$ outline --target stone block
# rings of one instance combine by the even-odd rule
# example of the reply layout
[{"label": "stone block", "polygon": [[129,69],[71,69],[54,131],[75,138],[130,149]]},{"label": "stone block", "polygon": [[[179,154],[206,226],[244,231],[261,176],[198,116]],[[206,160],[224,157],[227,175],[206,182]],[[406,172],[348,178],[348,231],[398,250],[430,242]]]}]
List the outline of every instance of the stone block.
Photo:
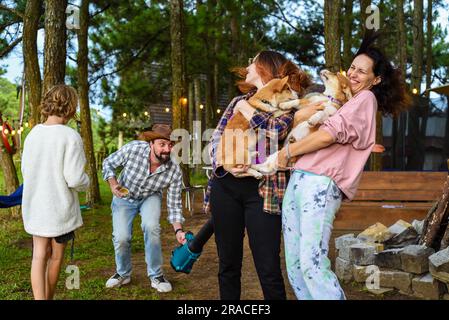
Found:
[{"label": "stone block", "polygon": [[412,225],[419,235],[423,234],[422,233],[424,224],[424,220],[413,220],[412,223]]},{"label": "stone block", "polygon": [[347,238],[341,239],[339,243],[337,244],[339,245],[338,256],[339,257],[346,260],[350,260],[350,246],[354,244],[361,243],[362,241],[356,238],[352,237],[353,238],[348,237]]},{"label": "stone block", "polygon": [[338,250],[340,250],[342,247],[347,246],[346,244],[348,240],[355,239],[355,238],[354,234],[346,234],[339,237],[335,238],[335,248]]},{"label": "stone block", "polygon": [[376,251],[375,246],[364,243],[358,243],[350,246],[350,261],[354,264],[364,266],[374,264],[374,255]]},{"label": "stone block", "polygon": [[380,287],[393,288],[400,290],[403,293],[408,294],[412,293],[411,286],[411,282],[413,275],[409,273],[401,271],[391,270],[383,270],[379,272],[380,282]]},{"label": "stone block", "polygon": [[401,233],[412,226],[411,224],[403,220],[398,220],[397,222],[388,228],[389,232],[394,235],[396,235]]},{"label": "stone block", "polygon": [[335,261],[335,272],[339,280],[343,282],[348,282],[352,280],[353,276],[353,271],[352,269],[353,267],[351,262],[337,257]]},{"label": "stone block", "polygon": [[402,265],[401,269],[405,271],[417,274],[421,274],[429,272],[429,257],[435,252],[434,249],[421,245],[410,245],[405,247],[400,254],[401,256],[401,261]]},{"label": "stone block", "polygon": [[386,226],[380,223],[376,223],[366,229],[357,236],[358,239],[363,240],[369,242],[376,242],[381,243],[392,237],[392,234],[391,234]]},{"label": "stone block", "polygon": [[429,270],[433,277],[447,284],[449,283],[449,247],[439,251],[433,254],[429,257]]},{"label": "stone block", "polygon": [[405,247],[405,246],[413,244],[417,244],[418,240],[419,240],[419,236],[417,232],[413,227],[409,227],[402,232],[398,234],[395,235],[389,239],[387,239],[384,243],[386,249],[399,248]]},{"label": "stone block", "polygon": [[393,288],[380,288],[378,289],[368,289],[368,291],[376,295],[382,295],[386,293],[390,292],[394,290]]},{"label": "stone block", "polygon": [[401,269],[402,264],[401,261],[401,257],[400,253],[404,249],[400,248],[398,249],[390,249],[379,252],[375,254],[375,259],[374,264],[380,267],[382,267],[392,269]]},{"label": "stone block", "polygon": [[365,283],[367,278],[371,275],[370,274],[368,271],[370,266],[365,266],[353,265],[353,275],[354,281],[355,281],[359,283]]},{"label": "stone block", "polygon": [[441,284],[438,280],[434,279],[430,273],[428,273],[423,276],[418,276],[412,279],[412,285],[413,295],[423,299],[434,300],[439,300],[442,289]]},{"label": "stone block", "polygon": [[375,248],[376,253],[380,252],[384,250],[384,245],[381,243],[369,242],[365,242],[366,244],[373,245]]}]

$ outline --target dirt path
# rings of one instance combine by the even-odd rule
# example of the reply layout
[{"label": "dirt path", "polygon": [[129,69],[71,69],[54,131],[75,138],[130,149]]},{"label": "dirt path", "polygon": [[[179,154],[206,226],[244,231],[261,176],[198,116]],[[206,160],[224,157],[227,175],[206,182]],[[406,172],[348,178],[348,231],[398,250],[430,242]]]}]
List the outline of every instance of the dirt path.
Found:
[{"label": "dirt path", "polygon": [[[191,274],[176,273],[169,264],[171,252],[176,245],[171,226],[164,228],[162,237],[164,261],[163,269],[167,277],[172,283],[175,291],[171,294],[160,295],[160,299],[214,300],[219,299],[218,282],[218,261],[214,237],[210,239],[204,248],[201,256],[194,266]],[[241,298],[247,300],[259,300],[263,299],[262,291],[259,282],[246,236],[245,238],[243,267],[242,270],[242,291]],[[369,300],[378,299],[399,300],[410,299],[409,297],[401,295],[397,293],[390,293],[385,296],[376,296],[364,290],[362,286],[351,284],[343,284],[343,288],[348,299],[353,300]],[[201,214],[199,206],[196,212],[192,217],[189,213],[185,213],[186,221],[184,227],[195,234],[208,219],[209,215]],[[149,283],[145,276],[146,272],[146,266],[144,260],[143,252],[138,252],[133,257],[134,273],[135,281],[142,281]],[[287,299],[291,300],[295,300],[296,298],[289,284],[285,268],[284,254],[282,246],[281,255],[283,270],[284,280],[287,292]],[[342,232],[334,231],[330,244],[330,258],[333,262],[335,258],[334,237],[342,234]]]}]

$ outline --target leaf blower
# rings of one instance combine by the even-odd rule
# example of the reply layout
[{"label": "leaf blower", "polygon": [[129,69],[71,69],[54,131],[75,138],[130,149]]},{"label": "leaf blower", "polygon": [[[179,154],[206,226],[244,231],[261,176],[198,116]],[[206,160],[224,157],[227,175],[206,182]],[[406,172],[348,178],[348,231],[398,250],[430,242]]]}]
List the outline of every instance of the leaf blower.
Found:
[{"label": "leaf blower", "polygon": [[177,272],[190,273],[194,263],[200,256],[203,248],[212,235],[214,231],[212,220],[212,218],[207,221],[199,231],[195,237],[192,232],[186,232],[186,242],[182,245],[175,248],[172,252],[170,263],[173,269]]}]

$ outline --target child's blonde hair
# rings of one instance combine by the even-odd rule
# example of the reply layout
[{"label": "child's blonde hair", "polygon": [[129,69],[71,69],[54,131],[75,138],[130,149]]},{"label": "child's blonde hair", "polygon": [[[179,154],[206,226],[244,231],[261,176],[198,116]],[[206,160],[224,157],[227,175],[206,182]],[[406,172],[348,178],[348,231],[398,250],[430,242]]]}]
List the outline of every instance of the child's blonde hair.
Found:
[{"label": "child's blonde hair", "polygon": [[78,96],[76,91],[73,87],[62,84],[53,86],[45,95],[42,101],[41,106],[41,113],[44,118],[47,118],[52,115],[64,118],[68,120],[75,116],[78,103]]}]

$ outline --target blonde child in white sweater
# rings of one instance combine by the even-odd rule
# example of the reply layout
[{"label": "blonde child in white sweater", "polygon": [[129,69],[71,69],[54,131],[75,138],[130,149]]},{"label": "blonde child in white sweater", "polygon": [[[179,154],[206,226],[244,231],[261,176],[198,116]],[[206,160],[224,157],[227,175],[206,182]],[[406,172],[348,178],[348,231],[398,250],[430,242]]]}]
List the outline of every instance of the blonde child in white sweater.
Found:
[{"label": "blonde child in white sweater", "polygon": [[33,235],[33,255],[31,269],[31,283],[35,300],[53,299],[54,294],[64,256],[64,251],[68,241],[74,238],[74,231],[83,224],[79,205],[78,192],[86,189],[90,181],[84,170],[86,162],[81,136],[65,124],[74,117],[78,102],[78,97],[74,88],[64,85],[56,85],[46,93],[41,106],[41,113],[47,121],[34,127],[25,140],[22,158],[22,170],[24,185],[22,204],[23,220],[26,232]]}]

